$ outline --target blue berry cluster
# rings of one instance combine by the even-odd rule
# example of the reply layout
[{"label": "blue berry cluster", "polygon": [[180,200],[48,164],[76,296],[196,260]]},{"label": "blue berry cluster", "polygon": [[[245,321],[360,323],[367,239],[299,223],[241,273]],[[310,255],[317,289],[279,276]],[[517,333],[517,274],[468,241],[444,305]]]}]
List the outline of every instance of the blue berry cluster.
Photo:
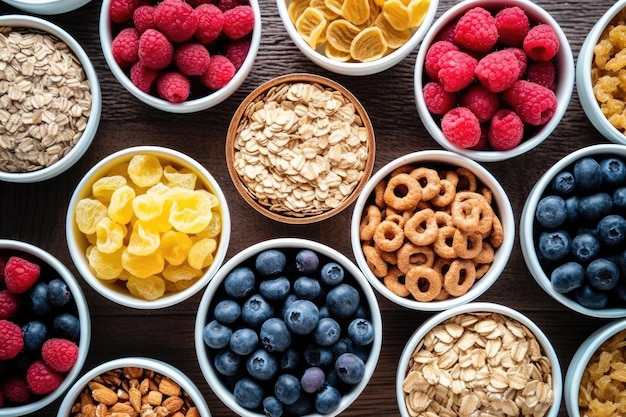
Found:
[{"label": "blue berry cluster", "polygon": [[364,378],[366,362],[375,336],[369,309],[357,284],[341,265],[308,249],[268,249],[235,268],[226,276],[212,302],[203,335],[204,342],[208,347],[212,362],[223,381],[232,391],[237,402],[243,407],[271,417],[304,415],[314,412],[325,414],[338,409],[342,397]]},{"label": "blue berry cluster", "polygon": [[537,252],[542,266],[550,278],[553,287],[557,292],[569,295],[583,306],[593,309],[600,309],[610,306],[626,306],[626,197],[626,164],[620,157],[604,156],[582,158],[555,176],[536,207],[535,238]]}]

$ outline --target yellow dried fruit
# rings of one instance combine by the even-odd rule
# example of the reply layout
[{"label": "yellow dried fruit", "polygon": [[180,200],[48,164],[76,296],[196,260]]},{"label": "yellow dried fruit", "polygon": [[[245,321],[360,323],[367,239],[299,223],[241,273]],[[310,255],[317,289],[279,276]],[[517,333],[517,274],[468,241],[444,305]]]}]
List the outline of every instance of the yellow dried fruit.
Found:
[{"label": "yellow dried fruit", "polygon": [[125,185],[113,191],[107,211],[109,217],[114,221],[120,224],[127,224],[132,218],[134,213],[133,211],[132,202],[136,195],[135,191],[132,187]]},{"label": "yellow dried fruit", "polygon": [[206,238],[195,242],[189,252],[188,261],[189,265],[197,269],[202,269],[212,264],[213,260],[213,255],[217,247],[217,243],[214,239]]},{"label": "yellow dried fruit", "polygon": [[171,265],[180,265],[188,258],[189,251],[193,245],[191,238],[187,234],[177,231],[171,230],[161,234],[161,250],[166,261]]},{"label": "yellow dried fruit", "polygon": [[211,220],[212,214],[213,201],[206,193],[178,188],[173,188],[167,192],[167,196],[172,202],[169,214],[169,220],[171,225],[177,230],[186,233],[198,233],[207,227]]},{"label": "yellow dried fruit", "polygon": [[122,186],[127,184],[127,181],[125,177],[120,175],[114,175],[101,178],[94,182],[92,186],[92,193],[94,197],[105,203],[109,202],[114,191]]},{"label": "yellow dried fruit", "polygon": [[100,200],[89,198],[84,198],[77,202],[75,214],[75,220],[79,231],[85,234],[94,234],[96,231],[96,226],[101,219],[107,216],[107,208]]},{"label": "yellow dried fruit", "polygon": [[363,62],[369,62],[381,58],[387,52],[387,46],[384,37],[380,28],[376,27],[370,27],[360,32],[354,39],[351,46],[350,51],[351,54],[354,59]]},{"label": "yellow dried fruit", "polygon": [[112,253],[118,250],[123,246],[126,233],[127,232],[125,227],[113,221],[108,217],[103,217],[96,226],[96,245],[99,251],[105,253]]},{"label": "yellow dried fruit", "polygon": [[161,179],[163,172],[163,168],[158,158],[153,155],[134,155],[130,161],[128,167],[128,175],[133,182],[140,187],[150,187],[158,183]]},{"label": "yellow dried fruit", "polygon": [[126,283],[129,292],[137,297],[150,301],[156,300],[164,295],[165,291],[165,283],[163,279],[154,275],[143,278],[139,278],[135,276],[131,276]]},{"label": "yellow dried fruit", "polygon": [[159,274],[163,271],[165,264],[164,258],[160,249],[158,249],[148,255],[142,256],[132,254],[126,249],[124,249],[121,258],[123,268],[136,277],[144,278],[153,275]]}]

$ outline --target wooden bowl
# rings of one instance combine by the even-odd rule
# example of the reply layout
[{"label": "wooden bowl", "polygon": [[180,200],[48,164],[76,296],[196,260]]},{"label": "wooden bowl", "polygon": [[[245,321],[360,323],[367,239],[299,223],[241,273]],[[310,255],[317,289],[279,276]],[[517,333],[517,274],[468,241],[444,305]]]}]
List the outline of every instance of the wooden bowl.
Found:
[{"label": "wooden bowl", "polygon": [[[228,130],[226,144],[226,157],[229,173],[237,190],[244,200],[259,213],[280,222],[292,224],[309,224],[327,219],[341,212],[356,200],[372,172],[375,158],[375,138],[372,124],[362,104],[344,87],[329,79],[313,74],[296,73],[277,77],[259,86],[244,99],[234,114]],[[345,110],[351,122],[339,117]],[[332,128],[324,128],[326,122],[332,124]],[[318,129],[315,137],[310,129]],[[317,109],[313,117],[311,106]],[[354,118],[350,115],[354,107]]]}]

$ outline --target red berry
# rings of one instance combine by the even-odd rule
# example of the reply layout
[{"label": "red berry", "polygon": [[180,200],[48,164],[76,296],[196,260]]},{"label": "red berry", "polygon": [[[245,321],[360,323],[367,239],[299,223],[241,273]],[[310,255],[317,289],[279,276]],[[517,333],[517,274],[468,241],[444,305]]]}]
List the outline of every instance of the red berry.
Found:
[{"label": "red berry", "polygon": [[41,352],[42,358],[47,365],[54,370],[60,372],[68,372],[75,364],[78,358],[78,346],[73,342],[69,340],[60,338],[52,338],[45,341],[42,347]]},{"label": "red berry", "polygon": [[12,359],[18,355],[22,349],[24,345],[21,329],[17,324],[7,320],[0,320],[0,360],[5,360]]},{"label": "red berry", "polygon": [[139,61],[132,66],[130,72],[130,78],[132,83],[140,90],[145,93],[149,93],[151,90],[153,85],[159,74],[159,71],[145,66]]},{"label": "red berry", "polygon": [[166,67],[173,62],[174,49],[169,40],[160,32],[154,29],[148,29],[140,36],[138,53],[139,59],[145,67],[156,69],[161,69]]},{"label": "red berry", "polygon": [[535,126],[542,125],[548,122],[555,113],[557,105],[557,99],[553,91],[536,83],[524,80],[519,80],[509,89],[502,94],[503,101],[511,107],[524,122]]},{"label": "red berry", "polygon": [[180,103],[186,101],[190,93],[190,81],[187,77],[175,71],[171,71],[160,76],[157,80],[156,84],[157,92],[161,98],[173,103]]},{"label": "red berry", "polygon": [[534,82],[543,86],[553,91],[557,90],[556,89],[556,69],[554,64],[552,60],[548,61],[533,61],[528,67],[526,79],[529,81]]},{"label": "red berry", "polygon": [[434,38],[435,42],[442,41],[447,41],[452,43],[454,40],[454,34],[455,24],[451,23],[446,26],[442,29],[440,31]]},{"label": "red berry", "polygon": [[175,52],[174,62],[182,74],[189,76],[197,76],[203,74],[208,68],[210,60],[209,51],[201,43],[188,43],[178,47]]},{"label": "red berry", "polygon": [[7,290],[2,290],[0,293],[0,319],[7,319],[13,317],[17,311],[19,306],[19,299],[16,295],[12,293]]},{"label": "red berry", "polygon": [[530,59],[537,61],[547,61],[552,59],[557,53],[560,46],[560,42],[558,36],[552,27],[546,24],[540,24],[531,28],[524,39],[523,48]]},{"label": "red berry", "polygon": [[432,113],[438,115],[443,115],[453,108],[456,103],[456,94],[445,91],[442,85],[436,82],[428,82],[423,88],[423,94],[425,103],[428,110]]},{"label": "red berry", "polygon": [[28,402],[31,399],[32,395],[28,387],[26,380],[22,377],[13,376],[5,380],[0,387],[0,392],[4,394],[5,399],[10,402],[20,404]]},{"label": "red berry", "polygon": [[452,50],[443,54],[439,59],[438,64],[440,68],[438,72],[438,79],[446,91],[451,92],[456,92],[465,88],[471,84],[475,77],[474,71],[477,64],[477,60],[465,52]]},{"label": "red berry", "polygon": [[133,23],[138,33],[141,34],[148,29],[155,29],[156,27],[154,21],[154,14],[155,6],[145,5],[139,7],[134,11],[133,16]]},{"label": "red berry", "polygon": [[514,148],[522,141],[524,129],[523,123],[517,114],[510,110],[506,109],[500,109],[492,118],[489,126],[488,137],[489,145],[496,150],[509,150]]},{"label": "red berry", "polygon": [[49,394],[58,388],[64,380],[64,376],[63,374],[52,369],[41,360],[37,360],[28,367],[26,375],[26,381],[31,392],[35,394]]},{"label": "red berry", "polygon": [[224,12],[228,10],[232,9],[240,5],[240,4],[239,0],[218,0],[217,2],[217,6],[220,10]]},{"label": "red berry", "polygon": [[214,41],[221,34],[224,24],[224,14],[218,7],[212,4],[204,4],[195,8],[194,13],[196,15],[197,23],[195,34],[196,39],[202,43],[208,44]]},{"label": "red berry", "polygon": [[244,38],[230,42],[225,46],[224,51],[225,56],[232,62],[237,71],[243,64],[248,54],[250,47],[251,43],[249,39]]},{"label": "red berry", "polygon": [[135,8],[135,0],[111,0],[109,7],[109,14],[112,21],[116,23],[124,23],[128,22],[132,20],[133,12]]},{"label": "red berry", "polygon": [[229,39],[239,39],[251,33],[254,27],[255,19],[254,13],[252,7],[247,5],[240,5],[242,6],[237,6],[224,12],[224,23],[223,32]]},{"label": "red berry", "polygon": [[524,74],[526,70],[527,66],[527,57],[526,53],[520,48],[510,47],[508,48],[502,49],[508,51],[509,51],[515,55],[518,61],[519,72],[520,76]]},{"label": "red berry", "polygon": [[492,49],[498,41],[498,30],[496,26],[495,19],[488,11],[481,7],[474,7],[463,14],[456,23],[454,34],[454,41],[455,43],[472,51],[482,52],[486,52]]},{"label": "red berry", "polygon": [[511,87],[520,76],[518,59],[513,52],[506,50],[500,50],[488,54],[480,59],[475,69],[475,73],[479,81],[489,90],[493,92],[501,92]]},{"label": "red berry", "polygon": [[3,283],[4,283],[4,272],[7,260],[3,255],[0,255],[0,284]]},{"label": "red berry", "polygon": [[29,290],[38,280],[40,276],[40,266],[23,258],[15,256],[11,256],[8,260],[5,267],[5,282],[8,290],[15,294],[20,294]]},{"label": "red berry", "polygon": [[211,59],[208,70],[199,78],[204,85],[213,90],[217,90],[225,86],[233,77],[236,71],[234,65],[225,56],[219,55],[214,55]]},{"label": "red berry", "polygon": [[476,116],[481,123],[485,122],[491,119],[500,106],[498,95],[479,84],[474,86],[473,86],[463,92],[460,98],[459,103],[460,106],[469,108]]},{"label": "red berry", "polygon": [[154,22],[157,28],[172,42],[182,42],[191,38],[196,30],[197,22],[193,7],[181,0],[164,0],[155,7],[154,14]]},{"label": "red berry", "polygon": [[443,41],[438,41],[432,44],[428,49],[425,56],[425,60],[424,69],[428,77],[432,80],[437,80],[438,73],[440,68],[439,64],[439,60],[443,54],[451,50],[458,51],[460,50],[458,46],[449,41],[445,41],[441,40]]},{"label": "red berry", "polygon": [[481,128],[479,120],[468,108],[462,107],[455,107],[444,115],[442,119],[441,126],[443,133],[450,143],[461,148],[472,148],[478,144],[481,136]]},{"label": "red berry", "polygon": [[528,32],[530,27],[529,20],[524,10],[517,6],[510,7],[506,7],[499,11],[495,16],[495,23],[498,30],[499,38],[499,42],[508,46],[521,46],[525,37]]},{"label": "red berry", "polygon": [[138,61],[139,35],[137,31],[133,28],[125,28],[118,33],[112,42],[112,54],[117,64],[121,67],[129,67]]}]

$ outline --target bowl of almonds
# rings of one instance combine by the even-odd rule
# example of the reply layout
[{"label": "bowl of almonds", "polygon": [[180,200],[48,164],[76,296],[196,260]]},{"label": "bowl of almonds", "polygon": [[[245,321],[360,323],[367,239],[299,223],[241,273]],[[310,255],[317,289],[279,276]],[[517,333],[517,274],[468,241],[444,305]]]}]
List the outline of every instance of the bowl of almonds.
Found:
[{"label": "bowl of almonds", "polygon": [[325,220],[339,213],[355,201],[373,170],[375,155],[375,143],[373,126],[362,104],[343,86],[327,78],[312,74],[290,74],[277,77],[259,86],[246,97],[235,112],[228,130],[226,144],[226,159],[230,176],[237,190],[245,201],[258,212],[276,221],[293,224],[306,224]]}]

